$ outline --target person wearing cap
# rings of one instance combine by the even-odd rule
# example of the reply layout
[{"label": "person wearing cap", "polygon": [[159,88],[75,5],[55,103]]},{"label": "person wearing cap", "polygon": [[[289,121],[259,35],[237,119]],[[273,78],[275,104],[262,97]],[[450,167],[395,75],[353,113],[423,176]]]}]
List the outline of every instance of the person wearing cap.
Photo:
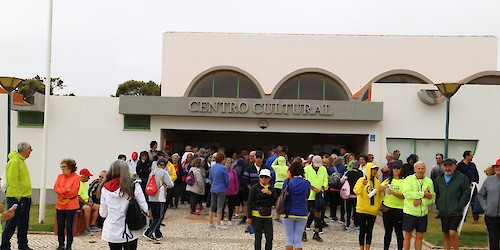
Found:
[{"label": "person wearing cap", "polygon": [[[80,177],[75,173],[77,168],[76,163],[74,159],[67,158],[62,160],[60,164],[61,172],[58,176],[54,184],[54,191],[57,195],[56,204],[56,216],[58,235],[58,246],[57,250],[64,250],[72,248],[73,238],[74,234],[73,229],[74,218],[79,207],[78,199],[78,194],[80,182]],[[66,244],[65,246],[65,229],[66,231]]]},{"label": "person wearing cap", "polygon": [[88,182],[91,176],[93,176],[87,168],[80,169],[80,187],[78,192],[79,208],[84,212],[85,224],[86,227],[84,233],[88,236],[92,236],[94,232],[98,232],[102,230],[95,225],[99,214],[99,205],[93,202],[89,202],[89,190],[87,182]]},{"label": "person wearing cap", "polygon": [[138,154],[137,152],[133,152],[130,159],[126,161],[129,167],[129,170],[132,176],[134,177],[138,174],[136,174],[136,170],[137,164],[139,160],[138,158]]},{"label": "person wearing cap", "polygon": [[259,183],[253,185],[250,190],[248,200],[248,218],[246,221],[247,225],[253,226],[255,233],[254,250],[260,250],[262,247],[261,243],[263,232],[265,235],[266,240],[265,245],[265,250],[272,250],[273,234],[272,215],[271,211],[277,199],[277,193],[270,183],[271,177],[271,171],[268,169],[261,169],[259,172]]},{"label": "person wearing cap", "polygon": [[[425,163],[421,161],[417,161],[414,165],[413,174],[404,178],[403,183],[403,190],[404,200],[403,213],[404,249],[409,250],[412,237],[412,232],[416,230],[415,249],[417,250],[421,250],[424,234],[427,230],[428,210],[428,206],[432,204],[435,198],[434,185],[431,179],[425,176],[426,171],[426,167]],[[404,167],[402,171],[407,171]]]},{"label": "person wearing cap", "polygon": [[469,200],[471,190],[468,179],[465,175],[456,170],[457,160],[450,158],[443,161],[444,174],[439,175],[434,181],[434,185],[436,196],[436,206],[441,222],[442,230],[444,234],[444,249],[459,249],[459,242],[457,230],[462,218],[462,213]]},{"label": "person wearing cap", "polygon": [[[261,150],[257,151],[251,151],[249,157],[249,165],[245,169],[244,174],[243,172],[242,182],[246,190],[249,194],[250,189],[256,184],[258,184],[260,180],[259,175],[260,171],[264,169],[269,169],[271,173],[272,173],[268,166],[263,164],[264,154]],[[246,220],[248,215],[244,216],[239,224],[244,224]],[[244,201],[244,214],[249,209]],[[245,198],[248,200],[248,197]],[[272,185],[272,179],[271,182]]]},{"label": "person wearing cap", "polygon": [[[457,165],[456,169],[468,177],[470,185],[474,182],[479,185],[479,176],[477,168],[474,162],[472,162],[473,158],[473,154],[470,150],[466,150],[463,154],[463,160],[459,163]],[[477,200],[477,189],[476,187],[473,191],[473,195],[471,203],[472,209],[473,219],[473,223],[477,225],[479,218],[479,212],[480,208],[476,207],[475,204],[480,204]]]},{"label": "person wearing cap", "polygon": [[401,161],[394,161],[388,176],[380,185],[385,187],[385,191],[382,208],[383,216],[383,222],[385,230],[384,241],[384,250],[388,250],[389,249],[392,237],[392,232],[394,231],[396,235],[398,250],[403,250],[403,232],[402,227],[403,217],[404,197],[402,193],[403,180],[402,178],[404,175]]},{"label": "person wearing cap", "polygon": [[[308,199],[308,211],[310,211],[307,223],[310,227],[310,225],[314,219],[315,225],[313,239],[319,242],[322,242],[322,238],[318,235],[323,225],[321,219],[321,213],[325,207],[316,207],[316,198],[324,197],[324,193],[328,187],[328,175],[327,170],[322,164],[322,159],[318,154],[312,158],[312,165],[307,165],[304,169],[304,175],[305,179],[311,183],[311,188],[310,193]],[[304,227],[303,236],[303,241],[307,241],[307,235]]]},{"label": "person wearing cap", "polygon": [[351,213],[354,220],[354,225],[357,230],[359,230],[359,224],[356,209],[357,199],[356,195],[353,190],[356,183],[358,179],[364,177],[363,173],[359,170],[360,164],[358,160],[353,161],[351,170],[347,171],[344,178],[341,179],[342,183],[348,182],[350,190],[350,195],[346,202],[346,219],[344,225],[344,232],[350,227],[351,219]]},{"label": "person wearing cap", "polygon": [[489,250],[500,250],[500,183],[500,160],[499,158],[493,166],[495,174],[487,177],[484,181],[482,186],[478,193],[478,198],[481,206],[485,212],[485,223],[488,231],[489,237]]},{"label": "person wearing cap", "polygon": [[156,183],[157,191],[154,195],[148,195],[149,199],[149,206],[151,210],[152,218],[148,228],[144,233],[144,235],[147,239],[152,241],[159,240],[163,238],[163,236],[160,230],[160,226],[165,212],[167,192],[167,188],[172,188],[174,185],[167,170],[165,170],[166,166],[168,162],[165,158],[159,158],[155,167],[153,164],[148,180],[154,177]]},{"label": "person wearing cap", "polygon": [[267,166],[271,166],[273,163],[278,157],[278,153],[280,152],[276,149],[272,149],[270,152],[271,156],[269,156],[265,163]]},{"label": "person wearing cap", "polygon": [[366,163],[366,176],[357,180],[353,190],[357,198],[356,210],[358,214],[358,222],[360,226],[359,235],[359,245],[361,250],[369,250],[371,246],[373,229],[383,197],[383,193],[384,187],[380,185],[380,181],[378,179],[378,166],[372,162]]},{"label": "person wearing cap", "polygon": [[10,249],[10,241],[17,227],[17,235],[18,249],[31,249],[28,245],[28,240],[27,236],[28,230],[32,191],[30,175],[26,161],[30,156],[33,150],[30,144],[26,142],[20,142],[17,147],[17,151],[13,150],[8,155],[9,162],[8,160],[5,170],[5,174],[6,188],[6,198],[7,208],[10,209],[14,204],[18,204],[13,218],[6,223],[2,235],[2,240],[0,249]]}]

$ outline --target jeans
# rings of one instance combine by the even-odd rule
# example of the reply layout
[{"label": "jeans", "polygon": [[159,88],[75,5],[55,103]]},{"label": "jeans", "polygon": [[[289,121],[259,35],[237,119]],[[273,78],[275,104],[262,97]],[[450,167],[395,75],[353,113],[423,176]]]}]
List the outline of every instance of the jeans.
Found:
[{"label": "jeans", "polygon": [[500,217],[493,217],[485,216],[485,222],[488,230],[489,238],[490,250],[499,250],[500,248]]},{"label": "jeans", "polygon": [[364,246],[366,244],[370,245],[372,240],[372,235],[374,224],[375,224],[376,216],[362,213],[358,213],[358,218],[360,225],[359,240],[359,244],[360,246]]},{"label": "jeans", "polygon": [[263,218],[253,217],[252,220],[252,227],[253,225],[255,231],[254,235],[255,235],[254,249],[257,250],[261,250],[262,233],[264,232],[266,240],[265,246],[265,250],[272,250],[273,232],[272,218]]},{"label": "jeans", "polygon": [[152,237],[154,234],[154,237],[158,238],[162,237],[162,234],[160,230],[160,225],[163,219],[164,215],[164,206],[167,204],[163,202],[149,202],[149,206],[151,210],[152,216],[152,220],[150,223],[148,228],[145,233],[148,237]]},{"label": "jeans", "polygon": [[59,246],[65,246],[65,229],[66,231],[66,239],[67,247],[71,247],[72,246],[74,234],[73,229],[74,220],[77,210],[56,210],[56,216],[58,231],[58,240]]},{"label": "jeans", "polygon": [[113,243],[109,242],[108,245],[109,243],[110,250],[123,250],[121,249],[128,250],[135,250],[137,249],[138,239],[135,239],[135,240],[127,242],[119,243]]},{"label": "jeans", "polygon": [[286,246],[294,246],[294,248],[302,248],[302,235],[307,219],[303,218],[282,218],[285,231],[286,241]]},{"label": "jeans", "polygon": [[31,203],[31,198],[22,197],[19,201],[13,197],[7,197],[7,208],[11,208],[13,204],[18,204],[15,214],[13,218],[6,222],[2,236],[2,241],[0,249],[4,250],[10,250],[10,240],[13,235],[17,226],[17,234],[18,248],[28,248],[28,240],[27,236],[29,221],[29,215]]},{"label": "jeans", "polygon": [[385,230],[384,241],[384,250],[388,250],[390,246],[392,236],[392,232],[394,228],[394,230],[396,235],[398,250],[403,250],[403,232],[402,228],[403,214],[403,210],[399,209],[389,208],[389,210],[383,213],[383,222]]}]

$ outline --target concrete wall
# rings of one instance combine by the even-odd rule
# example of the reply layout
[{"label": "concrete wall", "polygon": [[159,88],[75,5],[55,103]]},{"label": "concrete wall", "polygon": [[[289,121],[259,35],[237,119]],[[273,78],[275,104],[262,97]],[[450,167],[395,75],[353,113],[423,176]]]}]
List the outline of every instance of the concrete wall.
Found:
[{"label": "concrete wall", "polygon": [[305,68],[320,68],[331,72],[341,78],[353,93],[380,74],[395,69],[409,69],[424,75],[434,82],[444,82],[457,81],[480,71],[497,69],[497,39],[493,37],[453,37],[431,36],[369,36],[262,34],[196,33],[163,33],[162,96],[182,96],[189,85],[197,75],[213,67],[227,65],[242,69],[255,77],[267,94],[271,93],[275,87],[284,77],[297,70]]}]

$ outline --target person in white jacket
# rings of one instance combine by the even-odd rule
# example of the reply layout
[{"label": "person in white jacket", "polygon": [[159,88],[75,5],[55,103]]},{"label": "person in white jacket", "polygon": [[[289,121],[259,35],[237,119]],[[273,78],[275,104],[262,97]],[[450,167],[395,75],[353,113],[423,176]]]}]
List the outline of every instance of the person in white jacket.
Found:
[{"label": "person in white jacket", "polygon": [[[101,238],[109,244],[110,249],[128,249],[133,250],[137,249],[138,237],[142,235],[143,229],[135,230],[131,230],[125,226],[125,218],[129,203],[129,198],[133,193],[142,211],[148,213],[148,205],[140,185],[140,181],[131,177],[127,163],[121,160],[116,160],[111,166],[105,178],[101,194],[101,205],[99,209],[99,213],[101,217],[106,218],[103,225],[102,234]],[[126,239],[125,232],[128,236],[129,240]]]}]

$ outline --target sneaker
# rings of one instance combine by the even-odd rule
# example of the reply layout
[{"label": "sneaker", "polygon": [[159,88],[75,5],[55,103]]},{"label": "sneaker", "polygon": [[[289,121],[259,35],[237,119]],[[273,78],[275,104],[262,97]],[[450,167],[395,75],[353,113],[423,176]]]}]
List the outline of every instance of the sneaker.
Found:
[{"label": "sneaker", "polygon": [[344,231],[348,231],[348,227],[344,226],[343,229]]},{"label": "sneaker", "polygon": [[55,249],[58,250],[65,250],[67,249],[63,246],[59,246]]},{"label": "sneaker", "polygon": [[163,235],[159,237],[156,237],[156,240],[159,241],[163,239],[165,237]]},{"label": "sneaker", "polygon": [[345,218],[343,221],[342,219],[338,221],[340,224],[345,224]]},{"label": "sneaker", "polygon": [[330,226],[325,222],[323,220],[321,223],[321,226],[325,228]]},{"label": "sneaker", "polygon": [[227,221],[227,226],[231,226],[232,225],[232,221]]},{"label": "sneaker", "polygon": [[333,217],[331,220],[333,221],[331,222],[338,221],[338,218],[337,217]]},{"label": "sneaker", "polygon": [[149,241],[157,241],[157,239],[151,235],[152,236],[149,236],[144,233],[143,236]]},{"label": "sneaker", "polygon": [[208,227],[211,228],[216,228],[216,227],[214,223],[209,223]]},{"label": "sneaker", "polygon": [[217,225],[216,228],[217,229],[221,230],[225,230],[230,229],[228,227],[222,224],[221,225]]},{"label": "sneaker", "polygon": [[239,214],[234,214],[233,217],[233,219],[238,219],[239,218]]},{"label": "sneaker", "polygon": [[274,220],[277,222],[281,223],[282,222],[280,218],[275,218]]},{"label": "sneaker", "polygon": [[247,217],[243,217],[243,219],[237,224],[241,225],[246,224]]},{"label": "sneaker", "polygon": [[93,232],[89,229],[91,228],[85,228],[84,233],[86,236],[93,236]]},{"label": "sneaker", "polygon": [[102,231],[102,229],[94,225],[93,226],[89,226],[91,227],[89,228],[91,232],[98,232]]},{"label": "sneaker", "polygon": [[307,236],[306,232],[303,232],[302,237],[302,242],[307,242]]},{"label": "sneaker", "polygon": [[311,231],[311,228],[310,227],[306,227],[306,231]]},{"label": "sneaker", "polygon": [[323,241],[321,237],[320,238],[319,233],[314,233],[313,238],[315,240],[319,242],[322,242]]},{"label": "sneaker", "polygon": [[358,232],[360,231],[359,227],[355,227],[354,230]]},{"label": "sneaker", "polygon": [[196,215],[201,215],[201,212],[197,211],[193,212],[191,212],[191,214]]}]

